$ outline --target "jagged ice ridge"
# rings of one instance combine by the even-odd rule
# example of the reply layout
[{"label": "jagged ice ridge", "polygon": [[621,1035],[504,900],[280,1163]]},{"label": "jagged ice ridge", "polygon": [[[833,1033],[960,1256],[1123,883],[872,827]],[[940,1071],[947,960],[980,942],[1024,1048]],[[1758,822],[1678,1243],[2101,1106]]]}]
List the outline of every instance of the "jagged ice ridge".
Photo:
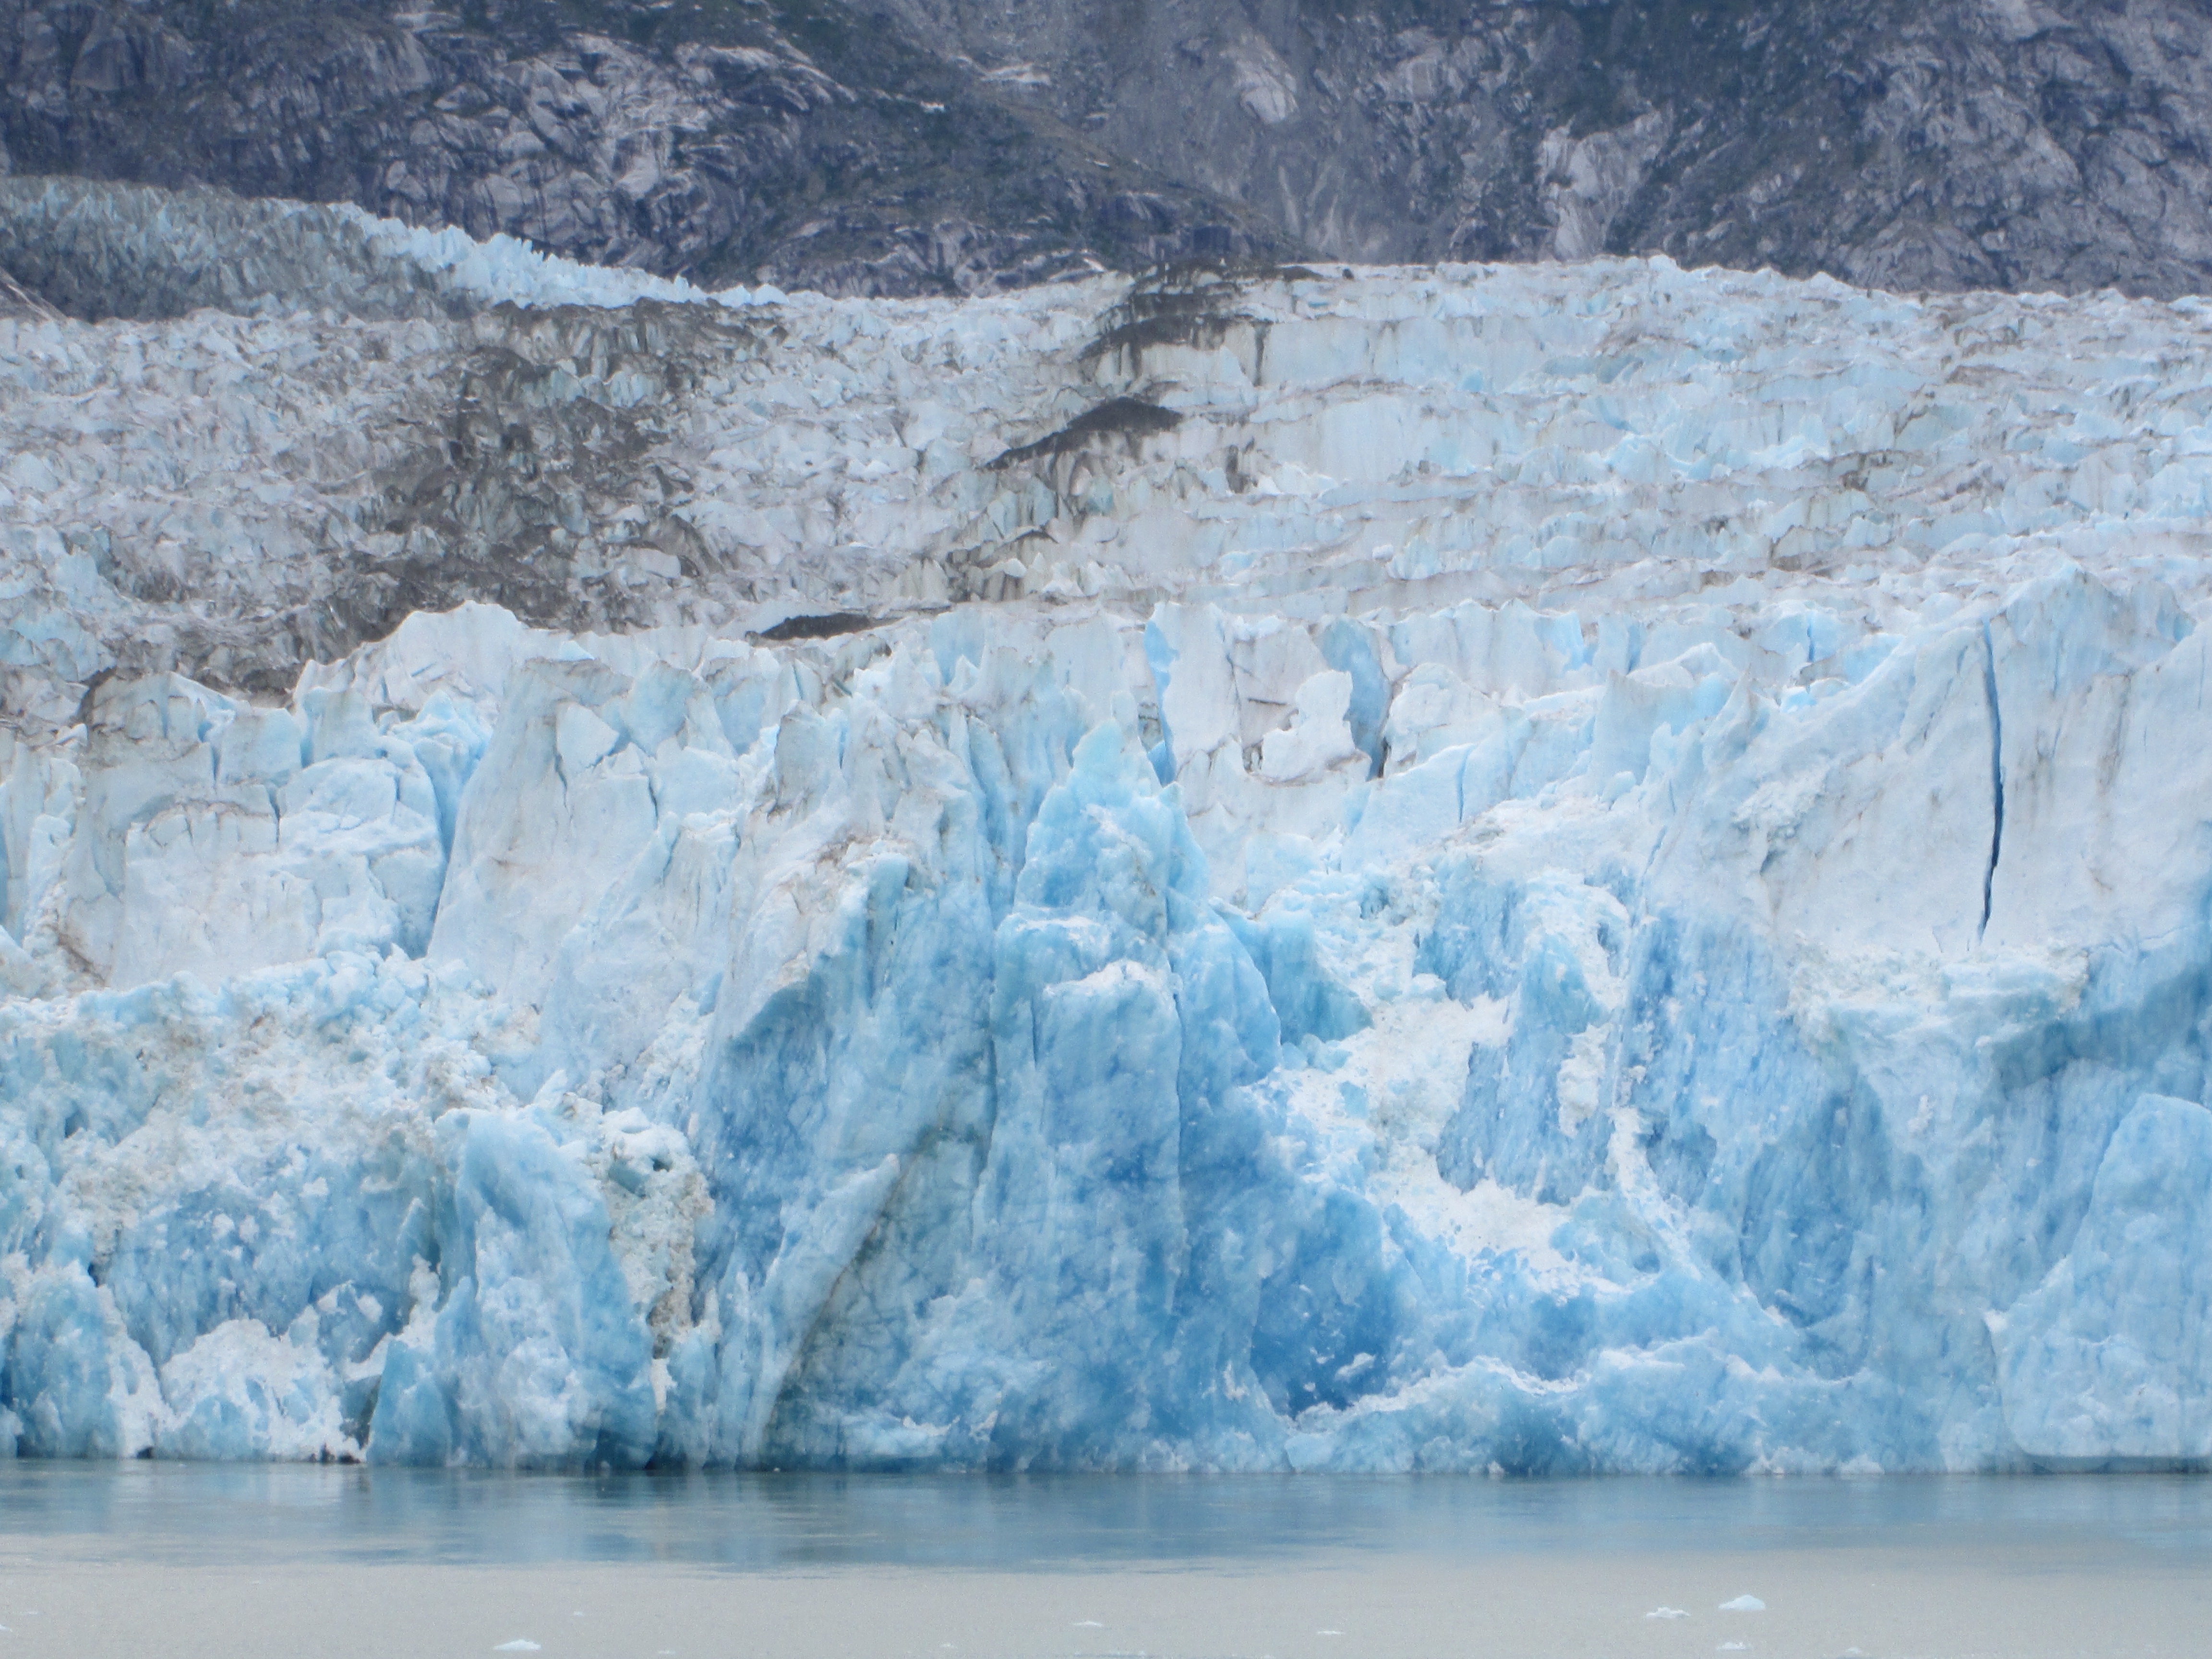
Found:
[{"label": "jagged ice ridge", "polygon": [[[963,304],[743,295],[750,343],[674,388],[629,465],[704,553],[580,506],[573,628],[466,603],[301,668],[288,696],[148,645],[283,579],[307,593],[381,556],[393,434],[439,404],[429,363],[489,329],[592,398],[625,396],[576,311],[359,318],[322,299],[131,323],[0,317],[0,653],[11,667],[0,753],[0,1437],[24,1453],[474,1462],[1515,1470],[1982,1468],[2212,1457],[2211,747],[2204,743],[2212,330],[2195,304],[1973,295],[1923,301],[1656,262],[1082,283]],[[468,281],[528,307],[629,302],[616,279],[489,251]],[[763,638],[775,621],[860,612],[829,637]],[[118,584],[156,548],[175,582]]]}]

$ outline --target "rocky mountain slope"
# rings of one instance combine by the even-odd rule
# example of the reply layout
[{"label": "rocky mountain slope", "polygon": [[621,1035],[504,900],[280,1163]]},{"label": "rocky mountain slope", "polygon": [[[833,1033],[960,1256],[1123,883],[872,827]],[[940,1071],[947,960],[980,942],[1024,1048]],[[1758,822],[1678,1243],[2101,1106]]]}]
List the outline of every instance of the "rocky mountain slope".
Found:
[{"label": "rocky mountain slope", "polygon": [[1006,102],[982,79],[837,9],[490,0],[450,13],[384,5],[259,0],[237,6],[7,3],[0,5],[0,166],[168,185],[216,184],[241,194],[352,202],[418,223],[509,234],[579,259],[721,279],[759,274],[846,290],[929,293],[1038,279],[1103,259],[1119,264],[1279,251],[1285,242],[1261,218],[1148,174],[1040,111]]},{"label": "rocky mountain slope", "polygon": [[2103,287],[2160,295],[2205,289],[2212,269],[2212,9],[2202,0],[1722,0],[1447,6],[1414,0],[1353,8],[1326,0],[1053,0],[1010,6],[957,0],[483,0],[451,12],[298,0],[0,0],[0,167],[353,203],[412,222],[509,233],[563,255],[720,282],[763,279],[852,293],[939,293],[1180,258],[1299,255],[1372,262],[1667,252],[1685,264],[1762,265],[1903,289]]},{"label": "rocky mountain slope", "polygon": [[2102,286],[2165,293],[2203,288],[2212,240],[2205,141],[2212,136],[2212,9],[2195,0],[1634,0],[1520,5],[1210,3],[1136,9],[1107,0],[1008,9],[970,0],[878,0],[979,58],[1020,57],[1051,70],[1039,100],[1147,165],[1261,210],[1320,252],[1396,262],[1665,252],[1685,264],[1760,266],[1902,288]]}]

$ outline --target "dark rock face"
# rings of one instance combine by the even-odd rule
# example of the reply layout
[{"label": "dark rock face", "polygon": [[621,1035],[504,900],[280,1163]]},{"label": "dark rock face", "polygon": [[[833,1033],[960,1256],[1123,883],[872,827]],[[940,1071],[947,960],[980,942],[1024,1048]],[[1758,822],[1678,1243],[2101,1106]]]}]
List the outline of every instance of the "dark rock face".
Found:
[{"label": "dark rock face", "polygon": [[1004,102],[980,79],[833,7],[810,13],[720,0],[704,4],[483,0],[453,14],[338,0],[252,0],[220,7],[188,0],[0,0],[0,172],[68,173],[167,185],[216,185],[244,195],[348,202],[412,222],[511,234],[571,258],[722,283],[758,277],[854,292],[943,293],[1048,277],[1095,261],[1121,264],[1277,250],[1284,239],[1260,216],[1146,176],[1039,111]]},{"label": "dark rock face", "polygon": [[1497,259],[1666,252],[1684,264],[1763,265],[1893,288],[2121,288],[2159,295],[2206,288],[2212,272],[2212,8],[2203,0],[1622,0],[1474,7],[1403,0],[1363,7],[1316,0],[1168,8],[1091,0],[1012,10],[980,0],[879,0],[981,59],[1031,59],[1053,72],[1030,95],[1146,166],[1263,210],[1319,254],[1377,260]]},{"label": "dark rock face", "polygon": [[850,292],[935,293],[1051,278],[1093,260],[1124,267],[1188,258],[1528,258],[1638,252],[1905,288],[2024,287],[2173,294],[2212,285],[2212,0],[1573,0],[1501,5],[1328,0],[476,0],[451,14],[348,0],[0,0],[0,167],[356,203],[412,222],[511,232],[558,253],[716,282],[763,278]]}]

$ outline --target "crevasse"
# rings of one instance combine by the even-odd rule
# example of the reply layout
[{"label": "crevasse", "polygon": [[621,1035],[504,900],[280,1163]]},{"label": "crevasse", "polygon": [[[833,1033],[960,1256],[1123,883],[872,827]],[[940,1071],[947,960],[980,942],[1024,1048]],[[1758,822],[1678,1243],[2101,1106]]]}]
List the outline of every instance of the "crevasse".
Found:
[{"label": "crevasse", "polygon": [[[2182,1463],[2212,1458],[2212,1118],[2205,1101],[2212,846],[2201,489],[2212,347],[2188,307],[1976,298],[1937,305],[1662,265],[1268,278],[1229,318],[1085,351],[1064,293],[882,315],[793,301],[771,371],[813,374],[839,329],[836,380],[774,382],[819,412],[738,441],[708,386],[659,441],[707,453],[813,442],[818,465],[782,471],[802,575],[725,616],[580,635],[468,604],[306,670],[287,698],[102,667],[103,635],[62,623],[128,604],[68,538],[98,510],[96,453],[7,474],[14,567],[9,727],[1,738],[0,1433],[23,1454],[851,1467],[1798,1470]],[[240,325],[204,312],[164,325],[0,324],[0,352],[35,393],[42,361],[112,389]],[[908,346],[1000,363],[1028,402],[948,412],[899,460],[868,422],[915,408]],[[836,492],[848,519],[907,512],[905,560],[990,576],[948,604],[806,525]],[[1133,386],[1176,422],[1005,461]],[[847,606],[872,626],[775,642],[769,621]],[[286,385],[276,367],[225,392],[244,408]]]}]

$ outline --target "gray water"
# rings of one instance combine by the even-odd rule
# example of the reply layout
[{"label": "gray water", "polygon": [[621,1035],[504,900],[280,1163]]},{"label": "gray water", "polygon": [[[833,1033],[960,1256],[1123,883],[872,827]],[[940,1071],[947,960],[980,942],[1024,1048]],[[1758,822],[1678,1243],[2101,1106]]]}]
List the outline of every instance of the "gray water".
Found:
[{"label": "gray water", "polygon": [[[0,1463],[0,1656],[458,1656],[507,1652],[687,1659],[728,1656],[1267,1656],[1271,1659],[1483,1654],[1666,1659],[1741,1652],[1747,1659],[2212,1654],[2212,1480],[2180,1476],[1514,1482],[1461,1478],[518,1476],[293,1467],[23,1463]],[[1723,1609],[1747,1595],[1763,1609]]]}]

